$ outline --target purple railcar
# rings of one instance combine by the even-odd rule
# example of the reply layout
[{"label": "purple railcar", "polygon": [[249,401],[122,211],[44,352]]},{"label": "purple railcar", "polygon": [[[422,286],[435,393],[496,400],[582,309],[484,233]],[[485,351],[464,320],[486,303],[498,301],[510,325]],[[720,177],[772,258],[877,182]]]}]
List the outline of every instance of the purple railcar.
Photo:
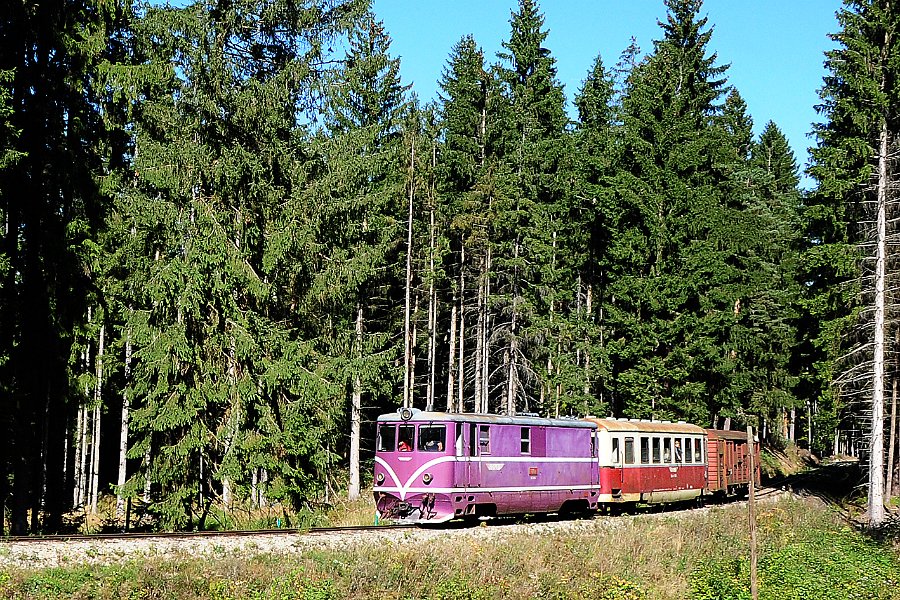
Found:
[{"label": "purple railcar", "polygon": [[512,417],[477,414],[459,414],[402,409],[398,412],[378,417],[373,491],[379,516],[386,519],[430,523],[439,523],[455,518],[517,514],[528,512],[588,511],[596,509],[599,492],[595,422],[518,416]]}]

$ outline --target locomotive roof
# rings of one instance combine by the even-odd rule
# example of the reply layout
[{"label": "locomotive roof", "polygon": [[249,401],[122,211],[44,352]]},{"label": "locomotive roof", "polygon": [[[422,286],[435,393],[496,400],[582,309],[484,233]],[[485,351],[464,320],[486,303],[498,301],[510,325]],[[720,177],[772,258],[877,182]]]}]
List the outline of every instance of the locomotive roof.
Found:
[{"label": "locomotive roof", "polygon": [[412,417],[406,421],[400,416],[399,412],[383,414],[378,417],[379,422],[431,422],[438,421],[501,424],[529,426],[545,426],[579,428],[596,428],[595,422],[578,419],[553,419],[534,416],[520,415],[515,416],[473,413],[452,413],[412,409]]},{"label": "locomotive roof", "polygon": [[675,433],[701,435],[707,433],[704,429],[698,426],[684,422],[655,421],[645,420],[608,418],[604,419],[596,418],[587,418],[586,421],[595,422],[599,429],[618,432],[634,432],[671,434]]}]

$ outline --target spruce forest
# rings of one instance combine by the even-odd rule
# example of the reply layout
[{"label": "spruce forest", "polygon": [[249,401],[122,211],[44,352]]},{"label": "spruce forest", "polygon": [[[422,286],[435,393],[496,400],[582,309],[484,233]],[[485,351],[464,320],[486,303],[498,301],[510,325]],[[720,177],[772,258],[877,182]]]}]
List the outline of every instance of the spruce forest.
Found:
[{"label": "spruce forest", "polygon": [[900,137],[900,7],[888,0],[844,0],[820,95],[809,173],[814,189],[801,191],[799,164],[777,123],[767,122],[757,137],[741,92],[729,83],[727,61],[709,48],[716,31],[699,0],[666,0],[653,48],[626,47],[619,56],[597,58],[572,98],[576,114],[569,114],[538,0],[519,0],[500,54],[488,57],[470,35],[448,49],[438,97],[424,103],[404,81],[387,32],[367,0],[197,0],[180,7],[123,0],[12,0],[0,23],[0,535],[59,531],[73,509],[96,512],[99,499],[114,497],[120,519],[129,501],[143,504],[163,529],[203,527],[211,512],[276,504],[300,512],[335,494],[365,495],[374,448],[373,419],[402,405],[432,410],[685,420],[707,427],[758,427],[763,442],[778,447],[791,441],[820,455],[853,454],[869,459],[886,495],[896,490],[900,256],[895,253],[899,187],[893,180]]}]

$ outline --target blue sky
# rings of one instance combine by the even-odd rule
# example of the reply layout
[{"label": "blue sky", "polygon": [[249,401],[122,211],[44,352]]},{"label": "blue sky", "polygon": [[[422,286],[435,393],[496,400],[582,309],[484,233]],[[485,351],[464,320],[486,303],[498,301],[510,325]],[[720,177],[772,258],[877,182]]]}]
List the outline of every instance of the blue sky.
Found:
[{"label": "blue sky", "polygon": [[[710,48],[718,54],[718,64],[730,64],[728,79],[744,97],[758,133],[769,119],[774,121],[786,134],[802,167],[808,159],[807,148],[815,142],[808,136],[813,122],[820,120],[814,109],[824,74],[824,50],[834,47],[827,34],[837,31],[836,11],[841,5],[841,0],[705,0],[701,14],[707,16],[714,31]],[[453,44],[462,36],[471,32],[491,63],[509,35],[509,18],[519,2],[512,0],[375,0],[374,10],[392,37],[392,54],[401,58],[401,72],[405,83],[411,83],[422,102],[436,98],[437,84]],[[549,35],[546,45],[556,60],[559,76],[570,104],[598,53],[607,67],[613,66],[633,36],[644,53],[652,50],[652,41],[662,36],[657,21],[666,18],[663,0],[544,0],[540,3]],[[807,187],[813,184],[806,178],[802,184]]]}]

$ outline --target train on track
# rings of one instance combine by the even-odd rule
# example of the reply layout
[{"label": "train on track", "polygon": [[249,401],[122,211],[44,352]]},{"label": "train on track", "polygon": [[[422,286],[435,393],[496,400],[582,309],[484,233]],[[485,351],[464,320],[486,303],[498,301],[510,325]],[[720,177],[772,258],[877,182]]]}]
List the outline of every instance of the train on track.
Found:
[{"label": "train on track", "polygon": [[[440,523],[455,519],[543,513],[584,513],[603,510],[613,511],[640,504],[663,504],[745,494],[751,478],[748,436],[743,432],[706,429],[688,423],[609,418],[553,419],[535,417],[433,412],[405,408],[378,418],[373,493],[380,518],[399,522]],[[757,444],[754,479],[758,484],[760,475]]]}]

